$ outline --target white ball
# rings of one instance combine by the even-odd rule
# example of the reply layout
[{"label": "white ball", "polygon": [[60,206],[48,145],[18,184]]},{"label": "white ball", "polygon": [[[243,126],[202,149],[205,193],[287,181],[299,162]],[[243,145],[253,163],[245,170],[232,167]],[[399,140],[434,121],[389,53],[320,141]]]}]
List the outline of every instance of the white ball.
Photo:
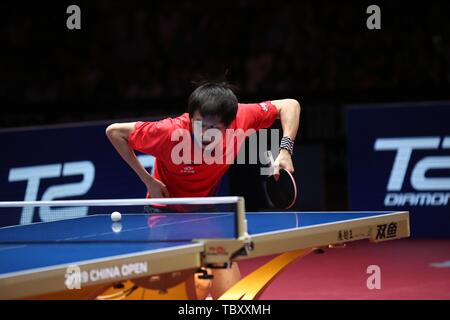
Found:
[{"label": "white ball", "polygon": [[114,222],[120,221],[121,219],[121,213],[117,211],[116,211],[112,213],[111,216],[111,220]]}]

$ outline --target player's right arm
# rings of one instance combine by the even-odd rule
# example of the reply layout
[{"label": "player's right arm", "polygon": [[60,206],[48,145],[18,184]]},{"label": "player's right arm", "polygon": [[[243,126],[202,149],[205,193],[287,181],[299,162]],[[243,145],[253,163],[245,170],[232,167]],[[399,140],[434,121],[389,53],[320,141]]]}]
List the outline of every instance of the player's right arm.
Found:
[{"label": "player's right arm", "polygon": [[135,127],[136,122],[129,122],[127,123],[115,123],[108,126],[106,130],[106,135],[114,147],[120,155],[134,171],[146,186],[148,191],[153,198],[164,197],[168,197],[169,195],[166,186],[160,181],[152,177],[139,161],[133,149],[128,145],[128,140]]}]

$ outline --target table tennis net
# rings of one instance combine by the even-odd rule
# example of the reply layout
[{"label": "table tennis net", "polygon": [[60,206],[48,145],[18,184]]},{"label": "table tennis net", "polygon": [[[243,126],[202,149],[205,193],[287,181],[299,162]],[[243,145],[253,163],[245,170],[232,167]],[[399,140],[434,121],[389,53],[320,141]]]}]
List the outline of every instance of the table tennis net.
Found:
[{"label": "table tennis net", "polygon": [[[135,199],[111,200],[38,201],[32,202],[0,202],[0,213],[4,221],[9,222],[0,227],[0,244],[55,243],[105,243],[128,242],[190,242],[194,239],[213,238],[238,238],[238,221],[239,199],[235,197],[216,197],[208,198]],[[122,218],[118,221],[111,220],[111,213],[118,211]]]}]

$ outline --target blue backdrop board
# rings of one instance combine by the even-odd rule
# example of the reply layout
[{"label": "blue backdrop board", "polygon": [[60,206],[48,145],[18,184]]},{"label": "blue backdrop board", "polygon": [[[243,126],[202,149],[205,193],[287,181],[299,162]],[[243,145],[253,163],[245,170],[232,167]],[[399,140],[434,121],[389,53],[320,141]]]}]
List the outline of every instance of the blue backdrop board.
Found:
[{"label": "blue backdrop board", "polygon": [[409,210],[411,214],[411,223],[412,237],[450,237],[450,103],[431,103],[409,104],[349,106],[347,110],[348,148],[348,167],[351,210]]}]

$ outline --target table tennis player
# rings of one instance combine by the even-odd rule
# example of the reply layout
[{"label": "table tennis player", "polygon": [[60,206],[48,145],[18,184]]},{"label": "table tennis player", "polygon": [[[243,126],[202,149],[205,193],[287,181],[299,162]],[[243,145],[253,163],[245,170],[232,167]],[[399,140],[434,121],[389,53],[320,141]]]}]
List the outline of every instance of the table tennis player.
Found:
[{"label": "table tennis player", "polygon": [[[292,173],[294,169],[291,157],[300,119],[300,103],[294,99],[285,99],[253,103],[239,103],[231,85],[225,82],[205,82],[197,87],[190,95],[188,101],[188,112],[176,117],[150,122],[142,121],[110,124],[106,130],[107,136],[119,154],[134,171],[147,188],[147,197],[155,198],[164,197],[204,197],[215,196],[222,177],[230,166],[229,161],[209,162],[204,159],[200,162],[194,157],[197,151],[213,150],[210,154],[219,152],[226,158],[232,151],[234,159],[243,142],[231,137],[233,148],[226,148],[231,144],[225,131],[241,129],[246,132],[250,129],[257,130],[270,127],[276,119],[280,119],[282,130],[280,151],[274,162],[274,176],[279,175],[279,170],[284,169]],[[197,290],[201,299],[210,294],[214,300],[219,297],[234,284],[240,280],[240,272],[237,264],[233,263],[229,269],[212,269],[213,279],[198,282]],[[136,156],[134,150],[156,157],[153,176],[141,165]],[[180,140],[187,137],[190,147],[180,152]],[[208,130],[214,133],[222,132],[224,139],[217,139],[217,135],[208,134]],[[181,164],[179,157],[183,158]]]}]

